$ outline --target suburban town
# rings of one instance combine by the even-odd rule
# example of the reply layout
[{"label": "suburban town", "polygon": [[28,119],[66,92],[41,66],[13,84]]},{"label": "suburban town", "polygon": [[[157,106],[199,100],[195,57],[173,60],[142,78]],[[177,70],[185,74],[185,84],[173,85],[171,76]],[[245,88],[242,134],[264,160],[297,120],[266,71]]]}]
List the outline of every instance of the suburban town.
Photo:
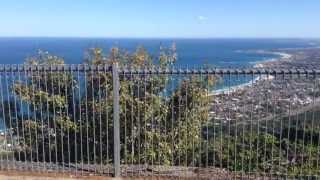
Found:
[{"label": "suburban town", "polygon": [[285,116],[291,115],[310,109],[320,103],[320,80],[319,75],[311,74],[318,69],[316,68],[320,61],[320,53],[318,48],[306,48],[304,49],[294,49],[280,50],[284,55],[278,59],[274,59],[256,64],[255,66],[262,69],[268,69],[279,70],[284,69],[295,70],[303,72],[307,69],[311,70],[309,75],[296,75],[284,74],[257,75],[252,78],[250,82],[243,85],[239,85],[234,87],[227,87],[222,91],[215,92],[211,94],[212,101],[210,105],[211,109],[210,116],[214,117],[214,120],[222,121],[225,123],[228,121],[255,121],[275,118],[280,115]]}]

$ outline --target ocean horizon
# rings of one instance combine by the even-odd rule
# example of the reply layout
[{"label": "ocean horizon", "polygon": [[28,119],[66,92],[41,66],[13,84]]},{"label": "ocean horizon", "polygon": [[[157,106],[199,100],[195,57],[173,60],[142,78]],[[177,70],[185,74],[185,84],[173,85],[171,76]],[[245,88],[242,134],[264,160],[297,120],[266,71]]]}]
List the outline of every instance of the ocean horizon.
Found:
[{"label": "ocean horizon", "polygon": [[64,58],[66,64],[78,64],[83,62],[83,57],[86,50],[93,47],[101,47],[106,54],[113,45],[132,52],[137,46],[142,46],[154,57],[158,57],[160,45],[168,47],[174,42],[177,47],[178,60],[175,65],[177,66],[192,67],[207,64],[218,67],[249,67],[260,61],[276,58],[281,55],[267,52],[279,49],[318,47],[320,43],[319,39],[290,39],[236,38],[221,38],[195,39],[153,38],[66,38],[60,38],[10,37],[0,37],[0,64],[20,64],[24,62],[26,58],[35,55],[39,49]]}]

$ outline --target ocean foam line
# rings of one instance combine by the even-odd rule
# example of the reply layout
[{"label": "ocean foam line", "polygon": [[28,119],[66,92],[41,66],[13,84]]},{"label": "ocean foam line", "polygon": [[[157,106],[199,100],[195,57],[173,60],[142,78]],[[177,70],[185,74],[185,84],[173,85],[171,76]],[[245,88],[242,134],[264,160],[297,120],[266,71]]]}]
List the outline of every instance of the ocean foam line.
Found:
[{"label": "ocean foam line", "polygon": [[292,57],[292,55],[288,53],[282,52],[281,53],[281,49],[278,50],[280,51],[263,50],[246,50],[248,51],[241,50],[236,50],[236,52],[243,53],[249,53],[265,54],[269,54],[279,56],[277,57],[276,57],[265,59],[255,61],[251,62],[248,63],[253,64],[254,64],[253,68],[262,68],[264,67],[264,63],[269,62],[274,62],[280,60],[290,60]]},{"label": "ocean foam line", "polygon": [[269,76],[265,75],[261,75],[263,76],[259,76],[252,80],[251,80],[248,82],[241,84],[229,87],[221,88],[223,89],[213,90],[210,94],[209,92],[209,96],[213,96],[223,94],[227,94],[232,93],[236,91],[246,89],[244,88],[252,86],[255,83],[262,80],[270,80],[274,79],[274,77],[270,75]]},{"label": "ocean foam line", "polygon": [[255,65],[252,67],[257,68],[262,68],[264,67],[264,63],[271,62],[273,62],[281,60],[286,60],[286,61],[291,59],[292,57],[292,55],[288,53],[282,52],[276,52],[266,51],[262,51],[265,53],[271,54],[279,56],[280,57],[268,59],[260,61],[255,62]]},{"label": "ocean foam line", "polygon": [[[255,79],[245,83],[229,87],[222,88],[217,90],[213,90],[209,95],[210,96],[216,95],[225,94],[237,91],[245,88],[252,85],[254,83],[261,80],[271,80],[275,77],[268,75],[270,76],[265,76],[265,75],[263,76],[259,76],[255,78]],[[283,52],[270,51],[262,50],[258,50],[253,52],[264,54],[271,54],[280,56],[276,58],[272,58],[264,60],[253,62],[251,63],[255,63],[254,68],[263,68],[265,62],[273,62],[281,60],[288,60],[293,57],[292,56],[291,54]],[[240,50],[237,52],[244,52],[246,51],[240,51]],[[248,51],[247,52],[251,52],[249,51]]]}]

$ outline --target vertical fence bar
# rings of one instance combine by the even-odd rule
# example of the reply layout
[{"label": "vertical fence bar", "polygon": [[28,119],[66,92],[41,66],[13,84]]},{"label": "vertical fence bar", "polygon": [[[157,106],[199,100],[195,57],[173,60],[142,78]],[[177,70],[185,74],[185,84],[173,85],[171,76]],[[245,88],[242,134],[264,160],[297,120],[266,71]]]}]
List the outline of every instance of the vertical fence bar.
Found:
[{"label": "vertical fence bar", "polygon": [[[3,79],[2,77],[5,72],[5,69],[3,73],[0,73],[0,92],[1,100],[2,114],[3,132],[4,140],[3,146],[1,150],[5,151],[6,152],[7,150],[7,126],[5,112],[4,94],[4,90],[3,83],[2,84]],[[7,158],[2,157],[5,156],[1,154],[1,160],[3,164],[3,167],[2,165],[1,170],[9,170],[8,165],[9,160],[8,155],[8,154],[9,153],[4,153],[6,157]]]},{"label": "vertical fence bar", "polygon": [[[44,128],[44,126],[45,128],[44,123],[43,108],[42,99],[44,99],[40,96],[39,98],[40,104],[39,106],[40,110],[41,128],[41,132],[42,148],[42,152],[41,157],[42,155],[42,169],[43,167],[42,171],[44,171],[45,167],[45,156],[46,158],[45,147]],[[41,76],[39,68],[40,69],[38,66],[37,71],[37,78],[38,88],[41,89],[41,82],[40,78]],[[39,169],[41,168],[39,167],[38,167]],[[17,132],[19,132],[18,130]]]},{"label": "vertical fence bar", "polygon": [[[65,98],[66,104],[64,108],[65,108],[65,113],[67,118],[69,118],[70,117],[69,112],[69,106],[70,108],[69,100],[69,96],[70,90],[68,90],[68,89],[70,85],[69,83],[71,83],[69,78],[71,78],[67,76],[70,74],[70,67],[66,66],[63,69],[63,81]],[[65,162],[66,165],[67,163],[68,169],[70,171],[71,164],[70,160],[71,155],[70,142],[70,129],[71,128],[67,127],[67,140],[68,162]],[[71,86],[70,88],[72,88]],[[72,79],[71,80],[72,82]]]},{"label": "vertical fence bar", "polygon": [[132,68],[129,69],[131,69],[130,74],[130,82],[131,80],[130,87],[130,94],[132,99],[131,102],[131,110],[130,114],[131,112],[131,118],[130,116],[131,120],[131,166],[133,166],[134,162],[134,158],[135,144],[134,146],[135,139],[134,135],[135,133],[135,129],[134,112],[134,100],[133,102],[134,96],[134,92],[133,87],[134,89],[134,83],[133,83],[134,81],[132,72]]},{"label": "vertical fence bar", "polygon": [[96,73],[96,72],[92,66],[91,69],[91,79],[90,86],[92,86],[87,88],[91,88],[91,93],[90,95],[92,96],[90,100],[92,101],[91,106],[91,114],[93,130],[93,157],[94,171],[95,175],[97,173],[96,164],[96,122],[95,124],[96,119],[95,110],[96,102],[95,93],[94,82],[96,78],[94,73]]},{"label": "vertical fence bar", "polygon": [[99,108],[98,106],[99,110],[99,154],[100,158],[99,156],[100,164],[100,169],[99,173],[103,173],[103,165],[102,148],[103,150],[102,145],[102,107],[101,103],[102,105],[101,86],[101,72],[100,67],[102,66],[98,66],[98,97],[99,101],[98,99]]},{"label": "vertical fence bar", "polygon": [[120,135],[119,110],[119,93],[120,87],[118,69],[118,65],[119,64],[115,63],[112,65],[112,69],[113,87],[113,113],[114,133],[114,176],[116,177],[120,176]]},{"label": "vertical fence bar", "polygon": [[[20,92],[15,95],[19,96],[20,106],[21,112],[22,110],[21,117],[21,123],[22,133],[23,141],[23,145],[26,145],[26,140],[25,136],[26,132],[25,127],[25,121],[24,119],[25,109],[23,109],[23,101],[21,97],[22,97],[22,95],[21,91],[18,91]],[[27,151],[24,147],[24,160],[25,164],[23,165],[25,165],[24,170],[26,166],[27,168]],[[21,72],[19,69],[18,75],[18,81],[23,87],[23,82],[21,78]],[[0,80],[1,82],[1,78],[0,76]],[[19,68],[19,66],[17,67]]]},{"label": "vertical fence bar", "polygon": [[[108,83],[110,83],[107,78],[105,78],[105,88],[104,86],[105,92],[105,101],[106,105],[105,109],[106,117],[106,131],[107,129],[106,136],[106,161],[109,166],[109,111],[108,113],[109,109],[108,96],[109,96]],[[103,66],[105,67],[104,72],[105,75],[106,77],[109,72],[109,70],[108,72],[106,67],[107,66]],[[108,168],[107,173],[110,174],[110,168]]]},{"label": "vertical fence bar", "polygon": [[83,154],[84,156],[83,141],[83,126],[82,124],[84,120],[82,121],[83,118],[81,117],[83,116],[81,100],[82,100],[81,93],[81,86],[80,69],[79,71],[80,67],[81,66],[77,65],[77,72],[78,89],[78,105],[79,117],[78,115],[79,121],[78,119],[79,123],[80,127],[79,126],[80,140],[80,159],[81,175],[83,175],[84,163],[84,159]]},{"label": "vertical fence bar", "polygon": [[[72,100],[72,104],[73,120],[74,124],[77,124],[76,107],[76,87],[74,86],[78,85],[73,81],[75,81],[74,76],[74,72],[73,72],[75,69],[74,65],[71,65],[70,73],[71,77],[71,82]],[[74,154],[75,172],[76,176],[78,173],[78,148],[77,132],[75,129],[74,134],[74,152],[73,150]],[[78,113],[81,114],[81,112]],[[79,100],[80,102],[80,99]]]},{"label": "vertical fence bar", "polygon": [[[7,112],[5,112],[9,114],[8,115],[9,122],[6,124],[10,126],[7,129],[10,136],[10,142],[9,140],[6,144],[6,146],[9,146],[8,149],[10,151],[12,150],[12,146],[14,146],[14,142],[13,137],[14,137],[12,131],[13,128],[12,123],[12,119],[11,114],[12,116],[11,109],[11,101],[9,88],[10,78],[9,80],[10,76],[11,66],[8,66],[8,71],[7,69],[4,75],[5,75],[5,86],[6,90],[7,100],[6,104],[7,104],[6,108],[8,108]],[[13,171],[14,169],[15,171],[15,160],[13,155],[10,159],[11,159],[10,165]],[[9,79],[8,77],[9,75]]]}]

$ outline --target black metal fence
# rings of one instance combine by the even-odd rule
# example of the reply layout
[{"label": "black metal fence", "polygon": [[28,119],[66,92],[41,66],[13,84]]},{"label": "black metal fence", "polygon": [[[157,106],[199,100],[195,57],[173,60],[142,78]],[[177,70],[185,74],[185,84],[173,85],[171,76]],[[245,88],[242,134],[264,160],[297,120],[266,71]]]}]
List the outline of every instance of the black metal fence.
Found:
[{"label": "black metal fence", "polygon": [[132,67],[119,67],[115,64],[110,66],[70,65],[0,65],[0,105],[1,109],[0,164],[1,170],[11,170],[70,173],[80,175],[89,174],[123,176],[161,176],[195,178],[239,178],[243,177],[262,178],[317,177],[320,173],[319,161],[320,155],[320,82],[318,70],[280,69],[223,69],[201,68],[192,69],[182,68]]}]

